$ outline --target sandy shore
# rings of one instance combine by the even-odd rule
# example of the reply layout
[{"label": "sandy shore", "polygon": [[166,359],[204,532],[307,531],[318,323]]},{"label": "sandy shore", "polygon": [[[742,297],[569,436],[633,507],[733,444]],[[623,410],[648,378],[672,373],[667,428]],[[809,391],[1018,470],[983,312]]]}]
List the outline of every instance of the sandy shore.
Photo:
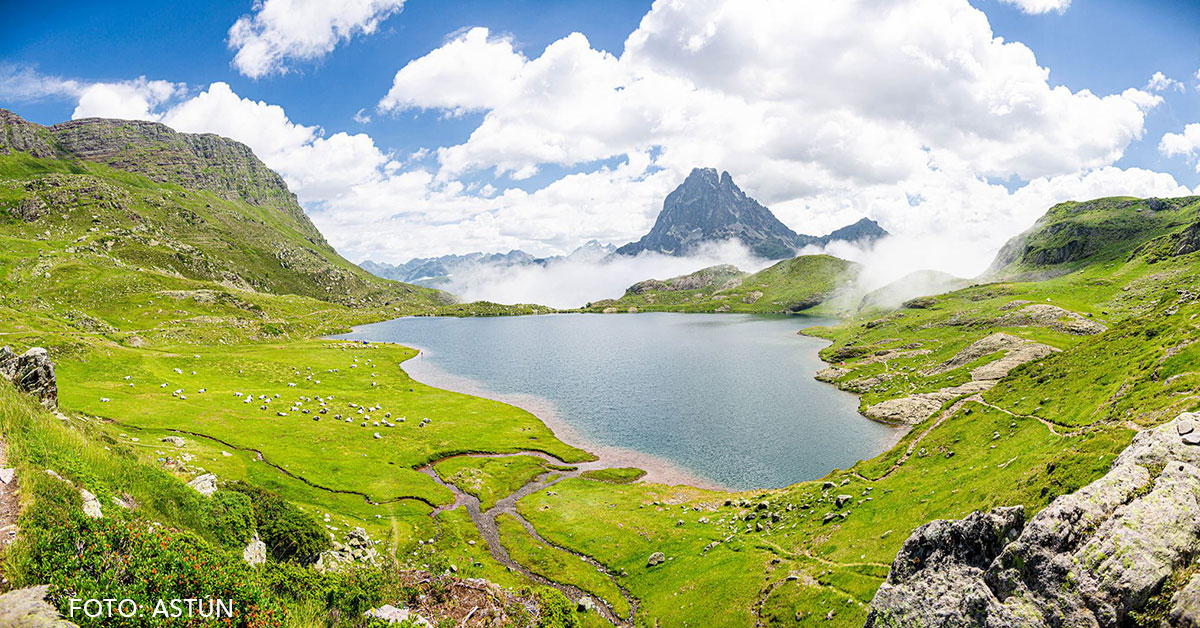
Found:
[{"label": "sandy shore", "polygon": [[641,452],[590,441],[563,418],[551,401],[534,395],[520,394],[501,394],[487,389],[474,380],[448,373],[436,366],[427,356],[429,352],[424,348],[406,343],[406,345],[418,349],[418,355],[402,363],[401,367],[414,379],[429,386],[499,401],[524,409],[537,417],[552,430],[556,437],[566,443],[596,455],[602,467],[634,467],[647,471],[643,481],[672,485],[685,485],[714,490],[730,490],[710,480],[700,477],[670,461]]}]

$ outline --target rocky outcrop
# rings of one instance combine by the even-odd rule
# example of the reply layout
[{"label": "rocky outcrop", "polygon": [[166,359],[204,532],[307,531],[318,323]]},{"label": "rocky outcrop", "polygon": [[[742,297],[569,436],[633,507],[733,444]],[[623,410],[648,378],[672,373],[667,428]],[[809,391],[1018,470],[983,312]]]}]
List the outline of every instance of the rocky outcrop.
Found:
[{"label": "rocky outcrop", "polygon": [[26,121],[9,111],[0,110],[0,154],[21,150],[39,158],[72,158],[101,163],[120,170],[142,174],[155,181],[178,184],[190,189],[211,191],[227,199],[240,199],[256,205],[271,205],[290,215],[310,237],[323,242],[323,238],[306,216],[280,175],[271,170],[245,144],[213,134],[180,133],[160,123],[143,121],[89,118],[68,121],[47,127]]},{"label": "rocky outcrop", "polygon": [[935,521],[918,528],[896,557],[888,577],[873,599],[867,626],[1031,626],[1115,628],[1133,623],[1155,598],[1169,598],[1171,605],[1166,626],[1186,625],[1196,617],[1195,598],[1187,593],[1198,586],[1193,578],[1177,592],[1163,588],[1200,556],[1200,443],[1188,436],[1196,431],[1197,414],[1185,414],[1162,426],[1139,434],[1106,475],[1070,495],[1061,496],[1024,525],[1017,509],[998,509],[988,513],[977,512],[960,521]]},{"label": "rocky outcrop", "polygon": [[0,595],[0,626],[7,628],[79,628],[76,624],[60,617],[58,611],[45,600],[49,588],[47,584],[13,591]]},{"label": "rocky outcrop", "polygon": [[971,371],[972,380],[999,380],[1015,367],[1030,361],[1044,357],[1056,351],[1053,347],[1027,340],[1006,333],[993,333],[973,343],[945,362],[922,372],[926,375],[939,375],[964,366],[978,359],[1003,351],[1005,355],[998,359],[976,368]]},{"label": "rocky outcrop", "polygon": [[205,496],[211,496],[217,491],[217,478],[214,474],[208,473],[196,477],[188,483],[188,486]]},{"label": "rocky outcrop", "polygon": [[[994,333],[973,343],[945,362],[922,372],[923,375],[939,375],[964,366],[978,359],[1000,352],[1005,352],[1002,357],[975,368],[970,372],[971,380],[962,384],[937,390],[884,401],[866,408],[863,412],[867,417],[890,424],[913,424],[921,422],[933,414],[947,402],[957,398],[982,392],[991,388],[1012,369],[1024,363],[1044,357],[1056,351],[1053,347],[1002,333]],[[854,380],[843,386],[857,392],[866,392],[876,383],[880,383],[890,378],[885,374],[873,376],[875,382]]]},{"label": "rocky outcrop", "polygon": [[10,347],[0,347],[0,374],[12,381],[16,388],[35,397],[47,408],[53,409],[57,408],[57,382],[53,363],[50,361],[48,353],[44,348],[37,347],[31,348],[19,356],[15,355]]},{"label": "rocky outcrop", "polygon": [[1075,335],[1094,335],[1106,331],[1107,327],[1102,324],[1060,307],[1046,304],[1031,304],[1002,316],[995,321],[997,326],[1014,327],[1037,326]]},{"label": "rocky outcrop", "polygon": [[617,249],[616,254],[635,255],[644,252],[656,252],[676,256],[686,256],[705,243],[738,240],[759,256],[770,259],[792,258],[803,246],[826,244],[834,240],[863,242],[872,241],[888,234],[877,223],[866,218],[822,237],[798,234],[778,220],[770,210],[743,192],[733,181],[729,173],[709,168],[697,168],[664,200],[663,208],[650,232],[637,241],[629,243]]}]

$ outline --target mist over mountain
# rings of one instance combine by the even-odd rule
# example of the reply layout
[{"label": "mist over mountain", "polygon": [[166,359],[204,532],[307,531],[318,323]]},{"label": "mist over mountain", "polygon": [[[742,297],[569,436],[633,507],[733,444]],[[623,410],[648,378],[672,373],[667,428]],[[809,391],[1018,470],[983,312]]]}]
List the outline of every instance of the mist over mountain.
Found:
[{"label": "mist over mountain", "polygon": [[805,246],[823,246],[835,240],[867,243],[889,234],[875,222],[866,218],[821,237],[797,233],[783,223],[767,208],[741,190],[728,173],[711,168],[695,168],[684,181],[665,198],[663,208],[650,232],[637,241],[621,246],[616,252],[621,255],[635,255],[649,251],[676,256],[687,256],[700,244],[734,239],[747,246],[755,255],[768,259],[783,259],[793,257]]},{"label": "mist over mountain", "polygon": [[474,252],[461,255],[452,254],[438,257],[414,258],[402,264],[396,265],[368,260],[361,262],[360,267],[376,276],[429,287],[445,287],[449,285],[453,276],[476,272],[482,269],[494,270],[526,266],[542,266],[568,260],[574,262],[597,262],[611,255],[617,248],[612,245],[590,240],[565,256],[536,257],[522,250],[512,250],[506,253],[492,253]]}]

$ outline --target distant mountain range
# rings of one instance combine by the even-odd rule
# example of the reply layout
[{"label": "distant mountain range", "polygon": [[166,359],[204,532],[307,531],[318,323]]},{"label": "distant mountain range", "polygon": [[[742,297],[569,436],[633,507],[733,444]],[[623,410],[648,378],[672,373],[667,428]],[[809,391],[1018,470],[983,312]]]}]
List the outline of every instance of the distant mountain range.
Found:
[{"label": "distant mountain range", "polygon": [[836,240],[851,242],[870,242],[889,234],[875,222],[866,218],[821,237],[797,233],[778,220],[770,210],[743,192],[734,182],[728,172],[719,173],[713,168],[696,168],[664,201],[663,208],[650,232],[639,240],[620,247],[616,252],[621,255],[634,255],[649,251],[675,256],[687,256],[704,243],[734,239],[739,240],[758,256],[768,259],[783,259],[793,257],[806,246],[827,244]]},{"label": "distant mountain range", "polygon": [[498,253],[475,252],[466,254],[414,259],[399,265],[368,261],[359,264],[363,269],[378,276],[428,287],[445,288],[452,280],[453,274],[484,267],[497,268],[549,264],[562,260],[600,261],[613,254],[631,256],[646,252],[682,257],[695,253],[702,244],[737,239],[760,257],[773,260],[792,258],[806,246],[821,246],[837,241],[869,243],[889,234],[874,221],[866,218],[822,236],[798,234],[778,220],[770,210],[747,195],[735,184],[728,172],[719,173],[714,168],[696,168],[664,201],[663,208],[650,232],[639,240],[619,247],[591,240],[568,255],[539,258],[520,250]]},{"label": "distant mountain range", "polygon": [[415,258],[399,265],[364,260],[360,265],[364,270],[381,277],[428,287],[445,287],[454,274],[482,267],[497,268],[534,265],[545,265],[564,260],[579,261],[598,261],[612,254],[617,248],[612,245],[590,240],[566,256],[536,257],[521,250],[512,250],[507,253],[491,253],[474,252],[461,255],[450,255],[426,258]]}]

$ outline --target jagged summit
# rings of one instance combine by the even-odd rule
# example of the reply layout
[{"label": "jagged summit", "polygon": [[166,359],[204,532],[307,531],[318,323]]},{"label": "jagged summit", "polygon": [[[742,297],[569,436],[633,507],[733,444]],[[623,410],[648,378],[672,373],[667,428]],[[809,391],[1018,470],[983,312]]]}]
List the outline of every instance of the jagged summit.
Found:
[{"label": "jagged summit", "polygon": [[792,257],[804,246],[825,244],[834,240],[872,240],[888,234],[876,223],[866,218],[823,237],[798,234],[777,219],[770,210],[745,193],[736,185],[728,172],[718,173],[714,168],[695,168],[681,184],[665,198],[663,208],[650,232],[639,240],[620,247],[616,252],[623,255],[636,255],[647,250],[677,256],[688,255],[703,243],[737,239],[762,258],[777,259]]}]

